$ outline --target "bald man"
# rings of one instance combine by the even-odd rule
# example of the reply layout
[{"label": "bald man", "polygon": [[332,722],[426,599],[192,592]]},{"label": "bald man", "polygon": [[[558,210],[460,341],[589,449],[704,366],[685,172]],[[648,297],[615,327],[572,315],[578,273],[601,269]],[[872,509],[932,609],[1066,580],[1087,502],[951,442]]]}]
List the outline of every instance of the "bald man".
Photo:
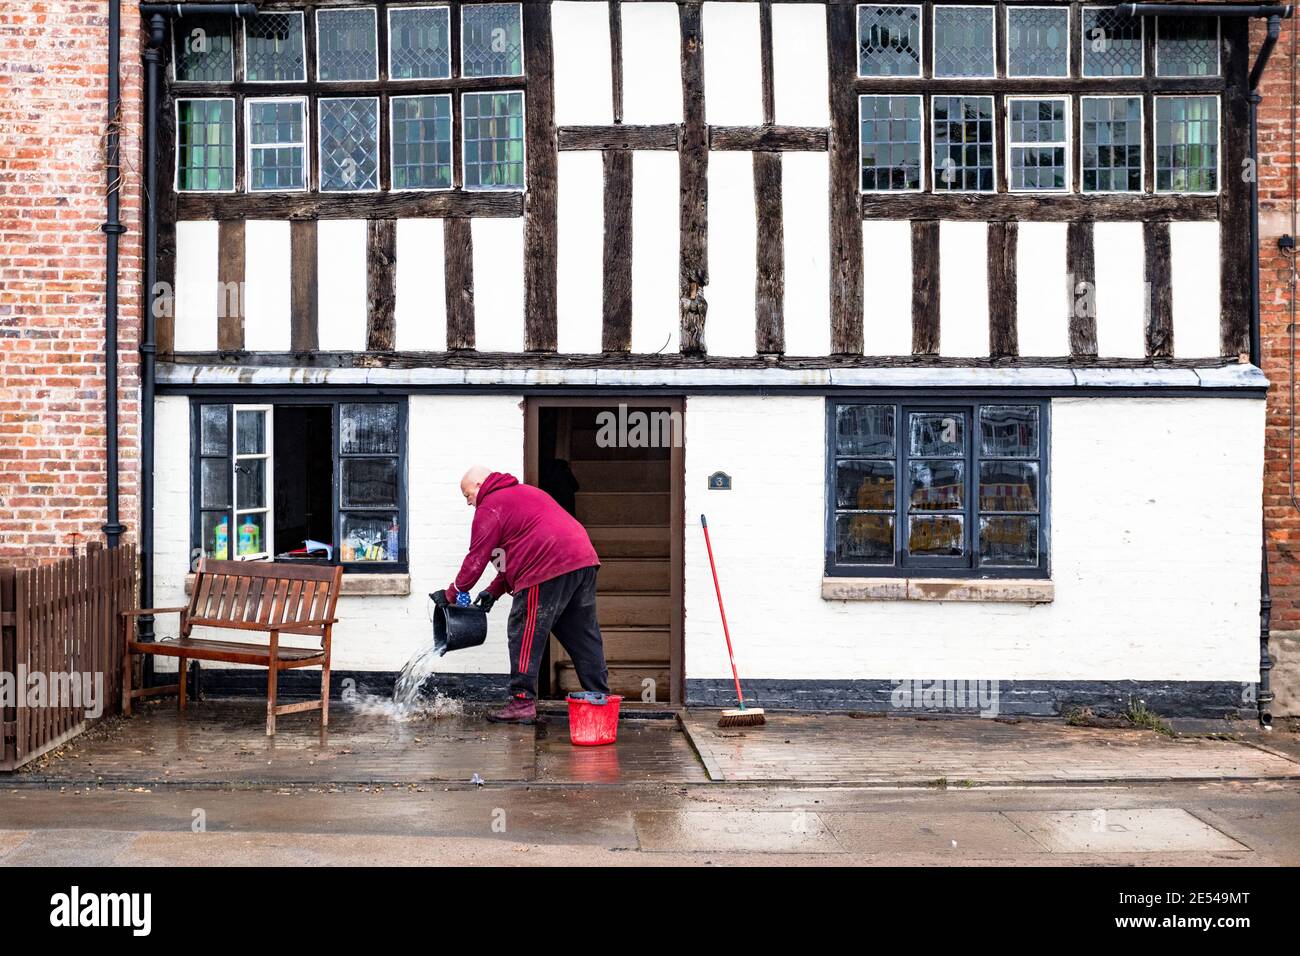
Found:
[{"label": "bald man", "polygon": [[468,505],[475,508],[469,552],[450,587],[431,595],[437,604],[453,603],[476,584],[490,560],[498,569],[497,575],[474,602],[487,612],[506,590],[513,596],[508,628],[511,674],[510,699],[504,707],[487,715],[489,721],[530,724],[536,721],[537,677],[547,636],[553,632],[573,662],[578,679],[585,690],[608,693],[607,671],[596,611],[596,581],[599,559],[583,526],[541,489],[519,483],[515,477],[474,465],[461,480],[460,489]]}]

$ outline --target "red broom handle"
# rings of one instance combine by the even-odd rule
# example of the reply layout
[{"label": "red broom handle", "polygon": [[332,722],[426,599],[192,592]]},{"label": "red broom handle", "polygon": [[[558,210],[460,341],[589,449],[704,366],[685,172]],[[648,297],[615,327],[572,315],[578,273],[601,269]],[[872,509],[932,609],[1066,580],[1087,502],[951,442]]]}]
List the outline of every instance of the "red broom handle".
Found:
[{"label": "red broom handle", "polygon": [[734,660],[734,654],[730,637],[721,593],[705,515],[701,513],[701,522],[705,539],[723,627],[736,689],[739,707],[744,709],[744,699]]}]

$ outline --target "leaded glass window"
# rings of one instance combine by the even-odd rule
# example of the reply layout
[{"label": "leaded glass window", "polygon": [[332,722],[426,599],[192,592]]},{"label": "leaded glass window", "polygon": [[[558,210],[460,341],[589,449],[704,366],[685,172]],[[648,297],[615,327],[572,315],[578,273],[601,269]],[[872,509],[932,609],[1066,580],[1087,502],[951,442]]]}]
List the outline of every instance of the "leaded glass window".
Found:
[{"label": "leaded glass window", "polygon": [[934,187],[935,191],[966,191],[993,192],[995,187],[994,99],[990,96],[936,96],[932,100],[933,122],[933,165]]},{"label": "leaded glass window", "polygon": [[1127,16],[1110,7],[1084,8],[1082,22],[1083,72],[1085,76],[1103,77],[1142,76],[1144,71],[1143,18]]},{"label": "leaded glass window", "polygon": [[858,44],[859,76],[917,76],[921,75],[922,31],[921,6],[875,6],[863,5],[858,7]]},{"label": "leaded glass window", "polygon": [[1039,563],[1040,480],[1041,476],[1039,408],[1033,405],[982,405],[978,412],[979,467],[977,500],[978,536],[976,563],[981,567],[1036,568]]},{"label": "leaded glass window", "polygon": [[247,143],[248,189],[252,191],[300,191],[306,189],[306,143],[305,100],[301,98],[246,99],[248,132]]},{"label": "leaded glass window", "polygon": [[1109,97],[1086,97],[1081,97],[1081,187],[1083,192],[1141,192],[1143,185],[1142,152],[1143,131],[1142,98],[1137,96]]},{"label": "leaded glass window", "polygon": [[245,19],[245,79],[252,82],[305,81],[306,73],[303,34],[303,15],[299,13],[262,13]]},{"label": "leaded glass window", "polygon": [[1068,107],[1066,98],[1007,98],[1009,156],[1008,160],[1008,188],[1012,191],[1051,191],[1062,192],[1068,190]]},{"label": "leaded glass window", "polygon": [[444,189],[452,187],[452,99],[450,95],[394,96],[390,102],[392,121],[391,147],[392,155],[391,179],[393,189]]},{"label": "leaded glass window", "polygon": [[993,77],[995,73],[994,40],[994,8],[981,6],[936,6],[934,10],[934,77]]},{"label": "leaded glass window", "polygon": [[1156,56],[1156,72],[1158,76],[1179,77],[1213,76],[1219,74],[1219,21],[1217,17],[1157,17]]},{"label": "leaded glass window", "polygon": [[859,98],[860,107],[861,189],[865,191],[916,190],[921,188],[922,124],[922,98],[915,95],[864,95]]},{"label": "leaded glass window", "polygon": [[520,3],[490,3],[486,4],[466,4],[461,7],[461,27],[462,75],[467,77],[519,76],[523,74],[522,15]]},{"label": "leaded glass window", "polygon": [[374,97],[350,98],[322,98],[318,101],[319,141],[319,187],[321,191],[365,191],[378,189],[378,151],[379,141],[378,116],[379,100]]},{"label": "leaded glass window", "polygon": [[1063,77],[1068,75],[1069,9],[1060,7],[1007,7],[1007,72],[1010,77]]},{"label": "leaded glass window", "polygon": [[463,181],[465,189],[524,188],[524,97],[522,92],[497,92],[465,93],[462,97],[462,120]]},{"label": "leaded glass window", "polygon": [[1216,96],[1157,96],[1155,100],[1155,187],[1157,192],[1179,192],[1212,193],[1218,190],[1219,138],[1219,102]]},{"label": "leaded glass window", "polygon": [[389,77],[396,80],[447,78],[451,75],[449,8],[444,6],[428,7],[390,8],[388,12],[389,30]]},{"label": "leaded glass window", "polygon": [[176,104],[177,118],[176,188],[181,191],[230,191],[234,190],[235,156],[234,99],[179,99]]},{"label": "leaded glass window", "polygon": [[317,10],[317,74],[320,81],[364,81],[378,79],[377,54],[376,13],[373,8]]},{"label": "leaded glass window", "polygon": [[176,20],[173,28],[174,48],[174,76],[177,81],[203,82],[231,82],[234,78],[233,41],[230,17],[203,15],[191,15]]}]

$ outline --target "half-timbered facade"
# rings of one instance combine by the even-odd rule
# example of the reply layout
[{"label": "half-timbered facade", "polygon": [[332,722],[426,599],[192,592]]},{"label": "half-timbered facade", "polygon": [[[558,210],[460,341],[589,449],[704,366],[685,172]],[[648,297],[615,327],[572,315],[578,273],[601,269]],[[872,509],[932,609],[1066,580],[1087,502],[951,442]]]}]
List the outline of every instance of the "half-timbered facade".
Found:
[{"label": "half-timbered facade", "polygon": [[[464,551],[470,519],[455,485],[476,461],[540,484],[578,513],[601,553],[601,616],[617,687],[662,703],[721,701],[729,672],[698,516],[708,514],[737,650],[757,698],[778,706],[886,708],[896,679],[1000,680],[1006,708],[1043,712],[1137,695],[1178,712],[1233,710],[1257,677],[1265,378],[1250,361],[1248,42],[1243,18],[1125,16],[1113,6],[1070,2],[878,5],[843,2],[268,2],[252,17],[187,17],[171,22],[160,121],[158,393],[155,409],[155,604],[177,604],[196,555],[255,559],[296,553],[346,565],[336,672],[393,672],[426,637],[425,593],[443,585]],[[493,684],[504,667],[500,639],[443,661],[468,686]],[[544,679],[553,694],[572,683],[558,648]]]}]

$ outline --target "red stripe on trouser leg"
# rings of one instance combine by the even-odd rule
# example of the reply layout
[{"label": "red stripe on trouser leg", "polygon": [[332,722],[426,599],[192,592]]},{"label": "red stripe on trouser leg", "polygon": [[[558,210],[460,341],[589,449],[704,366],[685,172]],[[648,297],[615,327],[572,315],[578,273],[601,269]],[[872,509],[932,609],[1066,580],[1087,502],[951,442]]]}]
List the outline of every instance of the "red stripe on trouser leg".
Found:
[{"label": "red stripe on trouser leg", "polygon": [[529,672],[530,655],[533,637],[536,623],[538,590],[536,586],[528,590],[525,630],[521,642],[517,670],[526,676]]}]

